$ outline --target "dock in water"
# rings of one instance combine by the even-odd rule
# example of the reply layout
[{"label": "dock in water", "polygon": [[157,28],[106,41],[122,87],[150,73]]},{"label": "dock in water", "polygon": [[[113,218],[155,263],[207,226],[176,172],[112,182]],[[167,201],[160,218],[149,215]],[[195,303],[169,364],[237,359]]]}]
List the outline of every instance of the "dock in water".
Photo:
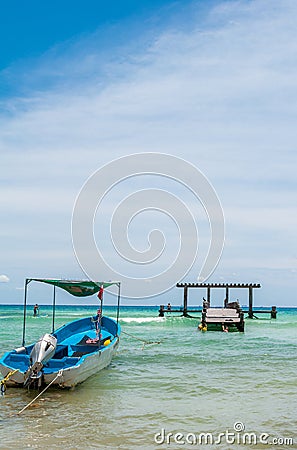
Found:
[{"label": "dock in water", "polygon": [[[160,305],[159,316],[162,317],[167,313],[178,313],[185,317],[199,318],[191,315],[194,313],[201,313],[201,329],[229,331],[229,329],[236,331],[244,331],[244,316],[246,313],[250,319],[257,318],[254,314],[270,314],[271,319],[276,319],[277,311],[276,306],[272,306],[270,310],[253,310],[253,290],[262,286],[258,283],[242,284],[236,283],[177,283],[176,287],[183,288],[184,293],[183,298],[183,306],[178,309],[173,309],[169,303],[166,309],[164,305]],[[188,288],[202,288],[206,289],[207,299],[203,298],[203,303],[202,307],[192,308],[188,307]],[[240,306],[238,301],[234,302],[229,302],[229,293],[232,288],[239,288],[248,289],[249,305],[247,310],[243,310]],[[210,306],[211,302],[211,288],[220,288],[225,290],[224,308],[214,308]]]}]

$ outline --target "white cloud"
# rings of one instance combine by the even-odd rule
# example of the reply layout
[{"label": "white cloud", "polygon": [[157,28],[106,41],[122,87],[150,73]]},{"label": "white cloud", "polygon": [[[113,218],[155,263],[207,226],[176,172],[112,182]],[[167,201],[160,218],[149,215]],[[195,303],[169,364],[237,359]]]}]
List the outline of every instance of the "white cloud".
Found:
[{"label": "white cloud", "polygon": [[9,277],[3,274],[1,275],[0,276],[0,283],[6,283],[10,281]]}]

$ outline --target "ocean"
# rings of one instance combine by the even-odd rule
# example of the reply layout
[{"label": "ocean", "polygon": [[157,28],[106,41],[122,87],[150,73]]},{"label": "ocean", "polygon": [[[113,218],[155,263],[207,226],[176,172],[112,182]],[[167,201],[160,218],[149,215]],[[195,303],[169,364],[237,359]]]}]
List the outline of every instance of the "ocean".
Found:
[{"label": "ocean", "polygon": [[[272,320],[267,316],[260,319],[246,319],[245,333],[201,332],[197,330],[198,320],[180,317],[172,313],[163,318],[158,318],[158,307],[146,306],[122,306],[120,314],[120,322],[123,330],[119,350],[110,366],[72,390],[49,389],[29,408],[20,415],[15,415],[37,395],[36,391],[8,388],[4,396],[0,396],[0,449],[6,449],[158,449],[199,448],[207,449],[282,448],[297,448],[297,308],[278,308],[277,320]],[[0,305],[0,354],[21,345],[23,312],[21,305]],[[41,305],[39,318],[32,317],[32,311],[28,310],[26,343],[33,342],[46,332],[50,332],[52,324],[51,307]],[[56,327],[75,319],[96,313],[96,306],[63,306],[59,305],[56,314]],[[103,314],[116,317],[116,308],[105,306]],[[147,344],[141,340],[155,343]]]}]

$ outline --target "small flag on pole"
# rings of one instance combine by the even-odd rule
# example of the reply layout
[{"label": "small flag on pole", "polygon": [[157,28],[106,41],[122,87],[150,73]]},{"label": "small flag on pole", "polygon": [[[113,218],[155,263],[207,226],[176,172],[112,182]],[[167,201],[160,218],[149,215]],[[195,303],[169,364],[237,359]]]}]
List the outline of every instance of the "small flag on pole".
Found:
[{"label": "small flag on pole", "polygon": [[102,284],[98,293],[98,297],[101,301],[103,297],[104,288]]}]

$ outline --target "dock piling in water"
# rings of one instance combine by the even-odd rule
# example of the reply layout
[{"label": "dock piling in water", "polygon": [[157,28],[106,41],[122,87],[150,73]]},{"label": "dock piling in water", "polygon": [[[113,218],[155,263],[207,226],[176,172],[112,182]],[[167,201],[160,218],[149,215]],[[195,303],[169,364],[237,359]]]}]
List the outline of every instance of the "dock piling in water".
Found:
[{"label": "dock piling in water", "polygon": [[271,319],[276,319],[277,313],[276,306],[272,306],[271,313]]}]

